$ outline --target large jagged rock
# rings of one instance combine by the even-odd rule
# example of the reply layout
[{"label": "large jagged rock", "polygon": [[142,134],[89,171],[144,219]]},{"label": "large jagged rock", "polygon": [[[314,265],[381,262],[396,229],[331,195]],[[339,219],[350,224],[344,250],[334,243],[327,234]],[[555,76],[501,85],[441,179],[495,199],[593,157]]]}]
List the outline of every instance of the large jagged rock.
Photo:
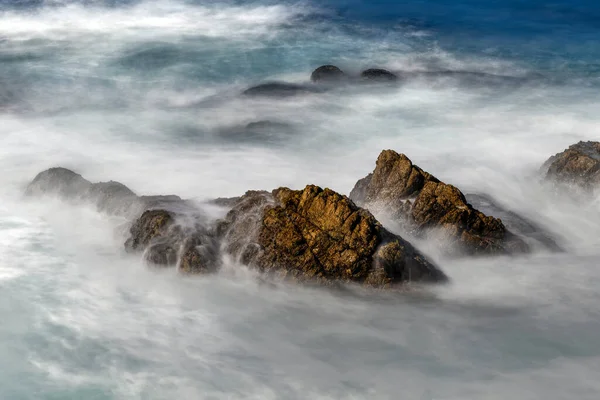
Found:
[{"label": "large jagged rock", "polygon": [[357,204],[368,208],[378,213],[384,209],[388,215],[398,218],[404,217],[409,210],[410,203],[406,201],[416,196],[428,181],[439,182],[437,178],[412,164],[411,160],[403,154],[399,154],[392,150],[383,150],[378,158],[374,172],[359,180],[350,194],[350,198]]},{"label": "large jagged rock", "polygon": [[178,264],[181,271],[188,273],[207,273],[216,271],[219,265],[218,248],[218,243],[208,228],[206,221],[198,214],[180,214],[162,209],[146,210],[132,225],[130,231],[130,236],[125,243],[125,249],[129,252],[144,252],[145,259],[152,264],[160,266],[174,266]]},{"label": "large jagged rock", "polygon": [[219,236],[223,238],[225,251],[241,261],[270,275],[301,282],[309,281],[326,284],[338,281],[351,282],[377,287],[388,287],[407,282],[441,282],[447,279],[444,274],[406,241],[383,228],[369,212],[358,207],[348,198],[328,189],[322,189],[316,186],[308,186],[303,190],[296,191],[286,188],[280,188],[271,193],[261,192],[249,192],[241,198],[218,227]]},{"label": "large jagged rock", "polygon": [[528,251],[528,245],[520,238],[508,231],[501,220],[487,216],[470,205],[460,190],[453,186],[444,183],[415,165],[404,155],[391,150],[385,150],[380,154],[373,173],[358,181],[349,197],[359,205],[366,207],[374,212],[402,222],[411,230],[420,235],[434,231],[441,235],[444,243],[449,244],[449,250],[453,252],[458,251],[474,254],[520,253]]},{"label": "large jagged rock", "polygon": [[564,151],[553,156],[545,162],[542,168],[543,172],[548,180],[561,184],[565,184],[587,190],[591,190],[600,186],[600,142],[590,141],[586,142],[581,141],[571,146]]}]

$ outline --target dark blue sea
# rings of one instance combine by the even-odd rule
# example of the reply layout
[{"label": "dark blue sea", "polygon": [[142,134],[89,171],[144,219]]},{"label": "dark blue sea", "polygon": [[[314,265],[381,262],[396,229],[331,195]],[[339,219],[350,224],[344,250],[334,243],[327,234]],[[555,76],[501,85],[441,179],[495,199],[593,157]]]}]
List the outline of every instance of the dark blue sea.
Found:
[{"label": "dark blue sea", "polygon": [[[218,399],[597,400],[600,394],[600,194],[586,200],[556,193],[541,181],[539,170],[546,159],[579,141],[600,139],[600,2],[584,0],[228,1],[173,0],[137,1],[0,0],[0,396],[0,400]],[[563,252],[536,249],[527,256],[458,259],[445,256],[432,239],[414,238],[414,244],[445,271],[452,283],[416,295],[334,291],[286,284],[262,285],[255,272],[229,259],[216,276],[186,277],[171,269],[148,268],[140,256],[123,251],[129,221],[55,198],[25,199],[22,190],[38,172],[57,165],[72,169],[92,181],[119,180],[139,194],[175,194],[198,202],[242,194],[249,189],[300,188],[313,183],[348,195],[356,181],[372,171],[382,149],[395,149],[425,170],[468,193],[482,193],[553,234]],[[244,90],[269,81],[310,87],[311,72],[322,64],[334,64],[353,77],[368,68],[383,68],[403,77],[402,84],[355,84],[292,96],[245,96]],[[381,221],[396,233],[409,234],[388,220]]]}]

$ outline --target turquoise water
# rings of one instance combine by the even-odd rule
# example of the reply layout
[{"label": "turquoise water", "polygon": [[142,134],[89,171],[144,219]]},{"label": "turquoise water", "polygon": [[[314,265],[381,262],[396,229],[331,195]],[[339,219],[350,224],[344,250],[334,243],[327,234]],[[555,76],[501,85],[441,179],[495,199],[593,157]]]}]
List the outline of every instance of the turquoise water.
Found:
[{"label": "turquoise water", "polygon": [[[249,399],[507,399],[598,399],[600,362],[598,271],[600,210],[598,198],[582,203],[554,195],[537,181],[537,169],[551,155],[580,140],[600,138],[598,87],[598,6],[591,2],[445,1],[392,2],[123,2],[0,2],[0,294],[0,399]],[[414,242],[452,278],[452,284],[421,296],[351,295],[284,285],[262,287],[243,266],[229,265],[215,277],[191,278],[147,268],[139,257],[122,252],[127,222],[53,199],[24,201],[21,190],[39,171],[57,165],[72,168],[91,180],[119,180],[141,194],[173,194],[200,200],[286,185],[298,189],[311,182],[348,194],[355,182],[373,169],[376,157],[384,147],[406,153],[417,165],[468,192],[484,192],[552,231],[566,251],[557,255],[538,250],[529,257],[449,260],[427,241]],[[238,93],[254,84],[276,79],[305,84],[315,66],[333,62],[352,74],[375,65],[397,71],[460,71],[461,77],[419,78],[397,87],[345,87],[321,94],[282,99],[240,97]],[[294,129],[250,137],[238,134],[240,127],[263,119],[290,124]],[[468,78],[483,73],[492,75],[481,81]]]}]

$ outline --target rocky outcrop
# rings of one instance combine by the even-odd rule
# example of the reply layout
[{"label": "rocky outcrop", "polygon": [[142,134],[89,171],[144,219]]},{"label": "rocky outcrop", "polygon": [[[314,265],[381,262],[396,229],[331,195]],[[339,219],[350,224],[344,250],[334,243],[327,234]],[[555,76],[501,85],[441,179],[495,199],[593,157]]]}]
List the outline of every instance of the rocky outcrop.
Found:
[{"label": "rocky outcrop", "polygon": [[282,187],[270,193],[260,192],[250,192],[241,198],[218,227],[218,231],[224,242],[224,250],[242,262],[273,276],[300,282],[311,281],[325,284],[337,281],[353,282],[376,287],[388,287],[407,282],[439,282],[447,280],[445,275],[407,242],[384,229],[367,210],[361,209],[346,197],[327,189],[322,189],[316,186],[308,186],[303,190],[296,191]]},{"label": "rocky outcrop", "polygon": [[546,179],[556,183],[579,188],[585,190],[591,190],[600,186],[600,142],[589,141],[585,142],[582,141],[571,146],[564,151],[553,156],[545,162],[541,170],[545,175]]},{"label": "rocky outcrop", "polygon": [[349,196],[352,200],[376,213],[385,215],[401,222],[410,230],[420,236],[430,232],[436,232],[451,252],[459,251],[471,254],[495,254],[524,252],[528,251],[528,246],[523,240],[507,230],[501,220],[486,215],[472,207],[458,188],[444,183],[412,163],[405,155],[387,149],[379,155],[374,172],[358,182]]},{"label": "rocky outcrop", "polygon": [[312,72],[311,77],[311,82],[328,83],[334,83],[339,82],[347,78],[346,74],[339,68],[333,65],[326,65],[319,67]]},{"label": "rocky outcrop", "polygon": [[388,231],[367,211],[356,206],[350,199],[331,190],[310,186],[298,191],[282,188],[269,192],[253,190],[238,198],[218,199],[211,203],[231,208],[224,219],[215,222],[210,220],[193,204],[174,196],[138,196],[119,182],[91,183],[70,170],[57,168],[40,173],[27,189],[28,195],[49,194],[92,202],[102,211],[128,216],[137,210],[124,246],[126,251],[141,254],[152,265],[168,267],[178,266],[179,270],[186,273],[208,273],[216,271],[220,267],[223,254],[227,255],[272,277],[299,282],[310,282],[329,285],[338,282],[350,282],[377,288],[388,288],[411,282],[418,283],[445,282],[446,276],[409,243]]},{"label": "rocky outcrop", "polygon": [[57,167],[39,173],[27,187],[24,193],[28,196],[56,196],[68,201],[92,204],[96,206],[99,211],[128,218],[132,218],[148,208],[182,206],[185,202],[177,196],[138,196],[126,186],[116,181],[93,183],[67,168]]}]

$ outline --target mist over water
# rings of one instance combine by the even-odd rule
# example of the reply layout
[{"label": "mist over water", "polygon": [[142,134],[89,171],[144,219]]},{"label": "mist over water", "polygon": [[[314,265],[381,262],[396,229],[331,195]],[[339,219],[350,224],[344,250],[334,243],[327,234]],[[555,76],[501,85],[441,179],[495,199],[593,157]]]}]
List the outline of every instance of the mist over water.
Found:
[{"label": "mist over water", "polygon": [[[473,1],[435,1],[428,6],[414,0],[398,6],[376,2],[210,2],[194,1],[124,2],[64,1],[0,2],[0,227],[0,399],[249,399],[509,399],[597,399],[600,393],[599,285],[600,198],[579,202],[542,184],[537,170],[548,157],[579,141],[600,138],[598,6],[590,2],[530,2],[529,8],[508,0],[485,6]],[[250,189],[299,188],[312,183],[348,194],[357,180],[373,170],[379,151],[389,148],[406,154],[418,166],[467,193],[483,193],[551,231],[566,252],[554,254],[540,249],[528,256],[485,259],[446,259],[429,241],[414,242],[450,276],[452,284],[416,295],[387,295],[351,289],[350,294],[286,285],[260,285],[252,271],[230,264],[216,276],[192,278],[146,267],[140,257],[123,253],[127,221],[56,200],[23,200],[23,188],[39,172],[54,165],[73,169],[91,181],[119,180],[139,194],[174,194],[199,201],[241,194]],[[461,72],[450,76],[423,75],[398,86],[351,86],[286,98],[240,96],[246,88],[267,81],[308,82],[311,70],[329,62],[353,74],[369,67],[384,67],[397,72]],[[275,121],[275,129],[245,130],[247,123]]]}]

